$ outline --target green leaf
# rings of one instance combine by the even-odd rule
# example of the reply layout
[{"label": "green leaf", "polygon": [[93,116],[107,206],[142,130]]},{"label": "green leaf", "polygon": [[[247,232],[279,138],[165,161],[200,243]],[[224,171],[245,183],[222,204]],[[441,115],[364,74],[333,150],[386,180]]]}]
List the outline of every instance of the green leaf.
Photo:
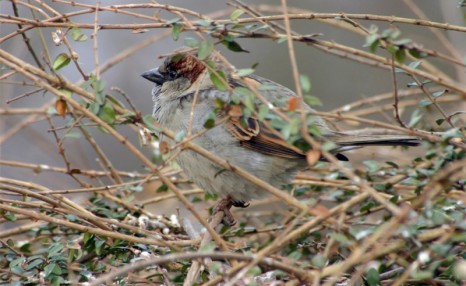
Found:
[{"label": "green leaf", "polygon": [[85,34],[84,35],[80,29],[80,28],[75,27],[70,30],[71,38],[75,41],[79,42],[83,42],[87,40],[88,38]]},{"label": "green leaf", "polygon": [[332,238],[339,242],[341,244],[345,246],[348,246],[352,244],[352,242],[342,233],[331,233],[330,236]]},{"label": "green leaf", "polygon": [[211,20],[207,20],[201,19],[202,20],[198,20],[194,22],[194,23],[204,27],[208,27],[211,26],[212,22]]},{"label": "green leaf", "polygon": [[433,103],[432,101],[425,99],[424,99],[420,101],[419,104],[420,107],[426,107],[432,105]]},{"label": "green leaf", "polygon": [[253,73],[254,73],[255,70],[251,68],[247,68],[245,69],[241,69],[237,70],[236,74],[241,77],[244,77],[249,75]]},{"label": "green leaf", "polygon": [[370,268],[367,272],[367,278],[366,276],[367,282],[370,286],[375,286],[380,285],[380,276],[378,271],[374,268]]},{"label": "green leaf", "polygon": [[55,59],[52,65],[53,70],[57,71],[66,66],[71,62],[71,58],[65,53],[60,53]]},{"label": "green leaf", "polygon": [[364,204],[364,205],[360,207],[360,212],[363,213],[370,211],[370,209],[374,207],[375,205],[376,204],[372,201],[369,201]]},{"label": "green leaf", "polygon": [[216,245],[215,243],[211,241],[211,242],[208,243],[199,249],[199,252],[211,252],[215,250],[217,246]]},{"label": "green leaf", "polygon": [[250,111],[254,111],[255,109],[255,96],[248,88],[242,87],[236,87],[234,90],[234,94],[242,95],[242,101]]},{"label": "green leaf", "polygon": [[311,84],[308,76],[306,75],[301,74],[300,77],[300,83],[303,90],[303,91],[307,93],[310,92],[311,88]]},{"label": "green leaf", "polygon": [[320,269],[324,267],[326,265],[327,261],[327,260],[324,256],[320,254],[316,254],[316,255],[312,257],[311,262],[312,265]]},{"label": "green leaf", "polygon": [[287,41],[288,38],[285,34],[284,36],[280,36],[276,41],[278,44],[282,43],[286,41]]},{"label": "green leaf", "polygon": [[26,259],[24,257],[20,257],[18,258],[17,258],[13,260],[9,263],[9,266],[10,268],[21,265]]},{"label": "green leaf", "polygon": [[375,185],[374,183],[374,188],[375,190],[385,192],[387,189],[387,185],[385,184],[380,183],[376,183]]},{"label": "green leaf", "polygon": [[138,193],[143,191],[144,189],[144,187],[140,185],[135,185],[137,186],[132,186],[129,188],[131,191],[136,192]]},{"label": "green leaf", "polygon": [[260,104],[258,114],[258,119],[259,121],[263,121],[266,117],[268,115],[269,109],[267,105],[265,104]]},{"label": "green leaf", "polygon": [[365,165],[369,172],[374,173],[372,172],[377,172],[381,167],[379,163],[379,162],[372,160],[367,160],[362,163]]},{"label": "green leaf", "polygon": [[448,90],[444,90],[440,91],[432,93],[432,96],[435,98],[437,98],[445,94]]},{"label": "green leaf", "polygon": [[242,52],[249,53],[249,51],[243,49],[236,41],[230,40],[225,40],[221,42],[230,50],[234,52]]},{"label": "green leaf", "polygon": [[214,48],[214,44],[206,40],[204,40],[200,43],[198,51],[198,58],[201,60],[203,60],[207,58],[212,52]]},{"label": "green leaf", "polygon": [[414,69],[417,69],[422,62],[420,61],[414,61],[410,63],[409,64],[408,66]]},{"label": "green leaf", "polygon": [[304,102],[309,105],[312,106],[321,106],[322,104],[322,103],[318,97],[310,95],[305,95],[304,98]]},{"label": "green leaf", "polygon": [[162,184],[156,191],[156,193],[160,193],[165,192],[169,190],[168,186],[166,184]]},{"label": "green leaf", "polygon": [[106,103],[99,111],[98,117],[108,124],[113,124],[115,121],[116,117],[116,113],[112,105],[108,103]]},{"label": "green leaf", "polygon": [[197,47],[198,43],[199,42],[195,39],[190,37],[184,39],[184,45],[188,47]]},{"label": "green leaf", "polygon": [[262,272],[262,271],[260,267],[256,266],[253,267],[248,270],[247,275],[249,275],[253,277],[258,276],[263,273]]},{"label": "green leaf", "polygon": [[398,47],[394,45],[388,45],[386,48],[386,50],[390,53],[394,55],[399,49],[400,51],[399,47]]},{"label": "green leaf", "polygon": [[244,12],[243,10],[237,9],[235,10],[231,13],[230,18],[232,21],[236,21]]},{"label": "green leaf", "polygon": [[375,228],[376,227],[370,227],[362,229],[354,228],[355,227],[351,228],[350,229],[350,234],[358,241],[368,236],[374,232]]},{"label": "green leaf", "polygon": [[400,197],[399,195],[395,195],[393,196],[388,200],[392,203],[395,204],[397,204],[399,202],[400,198]]},{"label": "green leaf", "polygon": [[210,72],[210,79],[216,88],[221,91],[227,91],[229,87],[228,85],[228,81],[223,71],[219,70],[214,71],[216,72]]},{"label": "green leaf", "polygon": [[104,249],[105,245],[105,241],[103,240],[96,240],[95,243],[95,251],[97,255],[101,255]]},{"label": "green leaf", "polygon": [[51,245],[48,250],[48,258],[49,258],[59,253],[61,253],[65,246],[59,243],[55,243]]},{"label": "green leaf", "polygon": [[147,114],[142,118],[145,125],[149,130],[154,131],[161,131],[153,124],[155,124],[155,120],[151,114]]},{"label": "green leaf", "polygon": [[183,130],[179,131],[179,132],[175,134],[175,138],[174,138],[176,142],[179,142],[183,140],[186,134],[187,133]]},{"label": "green leaf", "polygon": [[462,137],[462,135],[458,128],[452,128],[454,129],[450,129],[444,132],[443,132],[442,136],[441,136],[443,140],[448,140],[455,137]]},{"label": "green leaf", "polygon": [[413,127],[421,120],[423,116],[417,108],[412,114],[411,117],[410,121],[408,125],[409,127]]},{"label": "green leaf", "polygon": [[406,53],[404,49],[400,49],[395,52],[395,58],[397,62],[401,64],[404,63],[405,57],[406,57]]},{"label": "green leaf", "polygon": [[106,84],[105,82],[101,80],[96,78],[95,75],[91,75],[90,84],[95,92],[98,93],[102,93],[100,92],[104,91]]},{"label": "green leaf", "polygon": [[83,238],[83,243],[86,245],[88,241],[89,241],[94,238],[94,235],[90,233],[86,233],[88,232],[84,233]]},{"label": "green leaf", "polygon": [[15,213],[9,212],[10,211],[6,212],[3,215],[3,217],[9,221],[16,221],[17,218]]},{"label": "green leaf", "polygon": [[410,39],[404,38],[406,39],[401,39],[394,42],[395,45],[404,47],[405,46],[408,44],[412,43],[412,40]]},{"label": "green leaf", "polygon": [[337,145],[333,142],[329,141],[328,141],[324,143],[323,143],[321,147],[323,151],[329,151],[333,150],[339,146]]},{"label": "green leaf", "polygon": [[166,24],[171,25],[171,24],[175,24],[182,19],[178,18],[180,17],[175,17],[177,18],[174,18],[166,22]]},{"label": "green leaf", "polygon": [[212,111],[206,115],[204,123],[204,127],[207,129],[213,128],[215,125],[216,114]]},{"label": "green leaf", "polygon": [[413,57],[418,59],[421,58],[426,57],[427,55],[419,50],[420,49],[414,48],[409,49],[408,51]]},{"label": "green leaf", "polygon": [[282,128],[281,132],[285,140],[287,140],[291,137],[290,136],[297,134],[299,131],[299,126],[300,122],[299,118],[295,118],[297,117],[293,118],[291,122],[287,124]]},{"label": "green leaf", "polygon": [[421,280],[433,278],[433,273],[431,271],[425,270],[418,270],[411,274],[411,276],[412,278]]},{"label": "green leaf", "polygon": [[451,246],[447,244],[434,243],[436,244],[430,244],[430,249],[435,253],[442,256],[446,256],[451,248]]},{"label": "green leaf", "polygon": [[28,264],[26,268],[24,269],[28,271],[33,269],[37,267],[43,263],[45,261],[42,259],[36,259],[34,260]]},{"label": "green leaf", "polygon": [[59,92],[63,94],[63,96],[68,97],[66,98],[71,98],[71,97],[73,93],[73,92],[67,89],[59,89]]},{"label": "green leaf", "polygon": [[172,27],[172,32],[171,34],[174,41],[178,41],[180,34],[183,29],[183,25],[179,24],[174,24]]},{"label": "green leaf", "polygon": [[370,51],[374,54],[379,44],[379,35],[375,33],[372,34],[369,34],[366,38],[366,42],[365,46],[368,46]]},{"label": "green leaf", "polygon": [[49,277],[49,275],[53,273],[55,271],[55,267],[56,267],[60,268],[59,267],[58,265],[54,263],[51,263],[47,265],[44,269],[44,271],[45,277]]}]

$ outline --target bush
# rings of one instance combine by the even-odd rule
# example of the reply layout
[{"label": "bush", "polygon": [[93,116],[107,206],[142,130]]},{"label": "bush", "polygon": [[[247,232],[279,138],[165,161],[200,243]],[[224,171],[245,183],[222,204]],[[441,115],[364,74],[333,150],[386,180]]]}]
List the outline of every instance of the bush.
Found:
[{"label": "bush", "polygon": [[[189,284],[268,285],[276,281],[289,285],[308,284],[422,285],[429,284],[459,285],[466,280],[465,164],[464,121],[464,60],[442,31],[465,33],[466,27],[422,19],[370,14],[320,13],[297,8],[266,5],[245,5],[237,1],[210,14],[164,4],[91,5],[78,2],[29,3],[3,1],[11,13],[2,15],[0,21],[6,32],[0,40],[1,79],[7,105],[0,110],[7,131],[0,136],[3,147],[1,187],[0,280],[7,285],[37,284],[52,285],[72,284],[97,285],[114,282],[123,285],[150,284]],[[380,127],[423,138],[422,146],[413,151],[378,147],[374,152],[389,159],[372,158],[370,153],[360,153],[347,164],[341,164],[328,152],[329,144],[320,145],[300,133],[301,120],[286,120],[300,109],[294,99],[288,101],[282,118],[264,105],[255,105],[256,94],[245,88],[241,112],[273,117],[275,126],[290,143],[304,142],[314,148],[306,153],[311,171],[302,173],[277,196],[253,202],[249,208],[235,212],[237,226],[229,227],[222,224],[223,212],[209,216],[204,210],[217,199],[188,183],[173,160],[182,150],[200,151],[192,141],[196,134],[178,134],[162,129],[152,118],[149,106],[149,85],[139,86],[133,76],[134,63],[141,73],[147,54],[131,62],[125,61],[129,56],[145,54],[140,50],[169,36],[178,46],[197,55],[198,59],[208,64],[212,55],[220,58],[219,49],[239,58],[260,52],[245,47],[244,42],[267,41],[267,45],[286,45],[292,73],[280,73],[294,81],[294,89],[309,106],[322,104],[311,88],[311,76],[299,72],[294,48],[316,49],[339,62],[350,60],[369,70],[372,66],[385,71],[383,78],[393,86],[388,93],[353,101],[329,112],[315,112],[339,125]],[[295,32],[290,26],[303,19],[307,32],[316,21],[332,30],[353,36],[356,48],[324,35]],[[427,37],[424,45],[404,36],[403,29],[426,29],[432,29],[435,40]],[[99,58],[111,52],[112,45],[99,39],[106,32],[114,42],[128,46],[106,62],[100,62]],[[210,77],[219,90],[229,90],[228,74],[212,69]],[[118,69],[126,81],[117,87],[108,85],[105,72]],[[245,77],[257,69],[250,61],[249,67],[235,70],[236,76]],[[161,132],[179,142],[172,145],[155,137],[154,131]],[[216,115],[207,116],[206,129],[219,123]],[[425,17],[412,2],[404,1],[421,18]],[[330,78],[321,88],[337,84],[340,78]],[[230,168],[227,161],[213,159],[224,168]],[[85,162],[86,152],[98,160]],[[318,133],[311,123],[310,134]],[[134,96],[145,91],[146,97]],[[319,162],[323,155],[328,162]]]}]

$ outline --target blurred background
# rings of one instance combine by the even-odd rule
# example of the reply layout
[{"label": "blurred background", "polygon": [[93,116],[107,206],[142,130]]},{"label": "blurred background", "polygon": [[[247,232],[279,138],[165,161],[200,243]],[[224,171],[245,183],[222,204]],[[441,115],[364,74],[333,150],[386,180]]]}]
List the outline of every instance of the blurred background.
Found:
[{"label": "blurred background", "polygon": [[[312,95],[318,96],[324,104],[319,110],[328,111],[359,99],[392,91],[392,81],[390,71],[368,66],[328,54],[300,43],[295,44],[300,73],[309,75],[312,85]],[[63,167],[64,163],[58,152],[53,134],[49,132],[50,126],[43,117],[32,118],[32,123],[24,127],[18,127],[28,117],[23,114],[14,116],[1,113],[0,122],[1,160],[6,160]],[[106,88],[117,87],[128,95],[143,114],[150,114],[152,107],[150,91],[153,86],[139,75],[145,71],[159,65],[161,61],[158,57],[183,46],[183,37],[197,37],[191,33],[183,32],[178,41],[174,41],[170,34],[123,59],[100,76],[106,83]],[[238,68],[247,68],[257,63],[256,73],[293,89],[294,86],[286,43],[279,44],[265,39],[239,39],[239,44],[250,53],[235,53],[219,47],[225,57]],[[353,1],[329,0],[288,1],[289,7],[300,9],[304,12],[361,13],[418,18],[404,1],[363,0]],[[135,33],[128,30],[99,30],[98,35],[98,63],[103,64],[127,49],[167,32],[167,29],[151,29],[141,33]],[[7,101],[34,88],[23,84],[23,79],[18,76],[0,82],[0,108],[37,108],[51,102],[53,95],[39,93],[7,104]],[[322,34],[320,38],[359,48],[365,44],[365,37],[313,20],[294,20],[291,27],[301,34]],[[32,181],[54,189],[65,189],[79,187],[68,176],[0,165],[0,176]],[[430,20],[464,26],[464,9],[458,7],[458,0],[423,0],[414,2]],[[92,128],[92,133],[107,155],[119,170],[139,172],[142,168],[142,163],[111,137]],[[100,169],[94,151],[85,140],[66,138],[64,146],[73,168]],[[403,32],[401,38],[409,38],[427,48],[448,54],[443,44],[436,39],[428,28],[411,25],[393,24]],[[158,1],[158,3],[184,7],[207,15],[224,11],[222,18],[227,19],[234,9],[223,1],[192,0],[188,1]],[[79,55],[79,61],[86,74],[94,69],[96,61],[93,50],[92,30],[82,30],[89,39],[85,42],[73,42],[72,46]],[[30,63],[34,63],[21,37],[14,37],[1,44],[1,48]],[[108,12],[99,12],[99,23],[143,23],[148,21],[130,16]],[[67,52],[66,46],[54,46],[50,36],[55,29],[41,28],[46,40],[49,54],[52,59],[62,52]],[[449,32],[446,35],[464,58],[466,48],[465,33]],[[434,63],[445,73],[465,83],[465,71],[459,72],[450,65],[433,59]],[[150,157],[151,150],[139,144],[134,131],[125,126],[116,128]],[[77,83],[83,78],[71,64],[60,71],[61,75]],[[69,5],[50,1],[43,2],[61,13],[71,12],[78,9]],[[166,19],[177,17],[164,11],[160,12],[155,9],[136,9],[135,12],[151,15],[158,12]],[[11,1],[0,1],[0,10],[3,15],[13,14]],[[2,24],[0,28],[1,38],[19,29],[14,25]],[[71,18],[74,22],[93,23],[95,14],[88,14]],[[27,32],[33,46],[41,45],[37,28]],[[382,22],[360,21],[366,28],[375,23],[381,31],[390,27],[388,23]],[[53,121],[56,128],[65,126],[69,119],[54,116]],[[246,1],[255,5],[261,3],[280,8],[280,1]],[[19,5],[19,14],[23,17],[31,17],[31,12]],[[399,76],[399,87],[404,88],[409,79]],[[111,1],[112,5],[129,3],[127,1]],[[109,91],[112,95],[124,101],[116,92]],[[88,4],[95,5],[95,1],[79,1]],[[101,1],[101,5],[110,5],[110,1]],[[148,3],[144,1],[132,0],[132,3]],[[45,51],[41,51],[40,58],[44,57]]]}]

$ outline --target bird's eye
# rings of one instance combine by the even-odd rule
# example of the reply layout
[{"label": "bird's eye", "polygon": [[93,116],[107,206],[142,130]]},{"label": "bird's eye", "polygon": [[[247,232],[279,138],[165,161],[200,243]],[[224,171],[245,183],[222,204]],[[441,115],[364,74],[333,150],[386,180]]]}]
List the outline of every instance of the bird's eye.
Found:
[{"label": "bird's eye", "polygon": [[174,70],[168,70],[167,77],[168,75],[169,80],[173,80],[177,78],[178,77],[178,73]]}]

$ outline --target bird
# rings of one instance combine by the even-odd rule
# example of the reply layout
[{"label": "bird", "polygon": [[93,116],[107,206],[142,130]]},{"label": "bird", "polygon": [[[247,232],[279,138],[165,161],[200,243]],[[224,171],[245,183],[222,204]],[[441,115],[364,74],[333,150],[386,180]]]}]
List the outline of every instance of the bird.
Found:
[{"label": "bird", "polygon": [[[289,183],[296,173],[308,167],[305,151],[288,143],[278,130],[268,120],[261,119],[253,112],[247,116],[241,113],[241,108],[219,108],[219,101],[229,106],[237,104],[238,94],[233,91],[238,88],[243,91],[251,86],[268,88],[257,88],[256,92],[269,101],[269,108],[285,108],[290,99],[297,97],[296,93],[284,86],[271,80],[252,74],[241,77],[235,75],[230,68],[216,61],[214,67],[208,65],[207,60],[201,60],[191,53],[176,53],[167,57],[159,67],[144,72],[141,76],[155,84],[151,91],[153,103],[153,117],[160,126],[178,134],[187,133],[190,127],[193,134],[203,132],[198,136],[193,138],[193,142],[228,161],[232,165],[237,166],[274,186],[280,188]],[[231,170],[225,170],[215,163],[191,150],[184,150],[176,156],[175,160],[184,171],[189,179],[205,191],[217,195],[221,199],[216,208],[224,212],[230,225],[236,222],[230,211],[231,206],[246,207],[251,200],[263,198],[268,192],[243,178]],[[311,116],[312,124],[319,130],[320,136],[312,135],[319,142],[333,142],[334,146],[330,151],[338,160],[349,161],[343,152],[357,148],[376,145],[387,146],[417,146],[421,142],[418,137],[402,134],[390,133],[385,129],[370,128],[346,131],[333,130],[321,116]],[[224,75],[230,89],[218,88],[212,80],[212,71],[217,69]],[[213,114],[216,122],[223,122],[205,130],[206,117]],[[172,141],[160,132],[156,134],[160,140]],[[301,108],[310,112],[315,110],[304,103]],[[244,94],[238,97],[244,101]]]}]

